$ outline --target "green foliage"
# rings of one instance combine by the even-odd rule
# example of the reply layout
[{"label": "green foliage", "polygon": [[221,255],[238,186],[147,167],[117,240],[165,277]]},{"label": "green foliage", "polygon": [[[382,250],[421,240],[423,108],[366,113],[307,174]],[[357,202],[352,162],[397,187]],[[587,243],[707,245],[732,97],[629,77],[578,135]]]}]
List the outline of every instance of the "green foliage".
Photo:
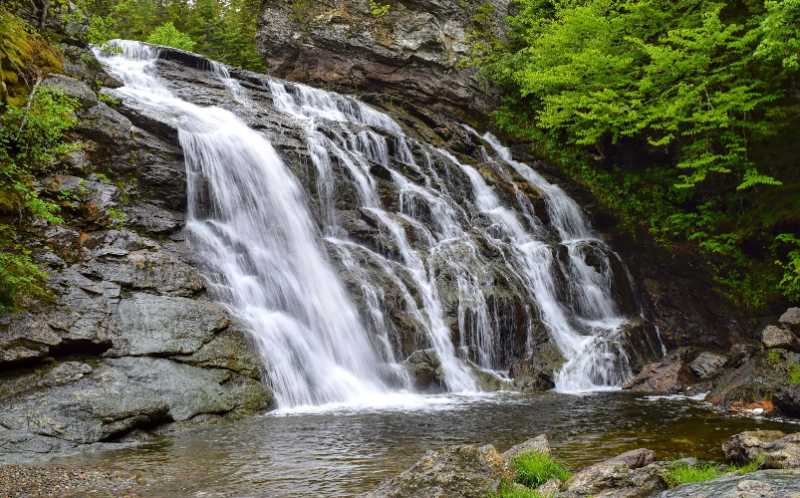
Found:
[{"label": "green foliage", "polygon": [[369,0],[370,12],[373,17],[382,17],[388,14],[391,9],[391,5],[387,4],[381,4],[374,0]]},{"label": "green foliage", "polygon": [[17,227],[37,218],[52,223],[61,223],[58,215],[59,207],[54,203],[40,197],[33,178],[50,173],[62,156],[74,149],[75,145],[65,142],[64,133],[77,123],[73,112],[76,104],[73,100],[56,91],[48,89],[36,89],[24,106],[6,106],[0,117],[0,250],[0,312],[6,312],[21,306],[30,298],[41,298],[47,295],[44,283],[45,273],[34,263],[29,252],[19,240]]},{"label": "green foliage", "polygon": [[119,38],[119,35],[115,29],[115,20],[110,16],[104,16],[94,15],[89,18],[89,24],[87,34],[87,41],[92,44],[97,46],[101,46],[112,39]]},{"label": "green foliage", "polygon": [[[519,0],[517,14],[509,18],[510,32],[506,41],[491,37],[489,28],[474,29],[470,62],[504,92],[503,102],[495,115],[498,125],[511,135],[532,141],[536,151],[564,168],[618,214],[630,229],[645,228],[665,247],[689,243],[703,256],[721,290],[752,309],[776,297],[780,278],[769,249],[779,226],[797,227],[799,175],[791,130],[797,129],[800,95],[796,90],[800,41],[800,0],[731,2],[690,0]],[[780,287],[786,298],[797,299],[790,291],[797,282],[790,257],[788,277]],[[486,25],[489,15],[481,10],[475,16],[475,25]],[[776,198],[785,210],[777,211]]]},{"label": "green foliage", "polygon": [[99,45],[111,38],[123,38],[145,41],[193,51],[228,64],[258,71],[265,70],[264,63],[255,46],[256,19],[260,10],[260,2],[256,0],[80,0],[79,4],[84,11],[91,15],[89,41]]},{"label": "green foliage", "polygon": [[669,487],[674,487],[687,484],[711,480],[724,476],[726,474],[725,470],[714,464],[709,464],[693,466],[685,464],[677,464],[668,468],[664,474],[664,478]]},{"label": "green foliage", "polygon": [[788,372],[788,383],[792,385],[796,385],[800,384],[800,364],[796,363],[792,363],[789,367]]},{"label": "green foliage", "polygon": [[177,30],[172,22],[166,22],[151,32],[146,41],[153,44],[166,46],[188,51],[192,51],[196,43],[187,35]]},{"label": "green foliage", "polygon": [[516,471],[515,481],[525,486],[534,488],[539,486],[554,478],[565,481],[569,478],[570,472],[562,465],[553,459],[550,455],[535,451],[521,454],[513,458],[511,464],[512,468]]},{"label": "green foliage", "polygon": [[800,238],[792,234],[784,233],[776,237],[776,241],[784,246],[790,248],[787,252],[785,261],[778,260],[776,264],[782,269],[783,273],[782,278],[778,285],[786,297],[795,302],[800,302]]}]

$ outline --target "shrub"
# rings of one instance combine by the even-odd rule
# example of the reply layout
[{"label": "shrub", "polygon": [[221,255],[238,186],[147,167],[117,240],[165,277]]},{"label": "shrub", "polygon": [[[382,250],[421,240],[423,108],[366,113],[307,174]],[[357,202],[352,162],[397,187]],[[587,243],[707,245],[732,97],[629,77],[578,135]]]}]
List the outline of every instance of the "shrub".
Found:
[{"label": "shrub", "polygon": [[172,22],[166,22],[154,30],[149,36],[146,41],[153,44],[166,46],[182,50],[191,51],[195,48],[195,43],[190,36],[177,30]]},{"label": "shrub", "polygon": [[534,451],[521,454],[513,458],[511,464],[516,472],[515,482],[534,488],[539,486],[554,478],[564,481],[569,478],[570,472],[561,464],[555,460],[550,455],[543,453]]}]

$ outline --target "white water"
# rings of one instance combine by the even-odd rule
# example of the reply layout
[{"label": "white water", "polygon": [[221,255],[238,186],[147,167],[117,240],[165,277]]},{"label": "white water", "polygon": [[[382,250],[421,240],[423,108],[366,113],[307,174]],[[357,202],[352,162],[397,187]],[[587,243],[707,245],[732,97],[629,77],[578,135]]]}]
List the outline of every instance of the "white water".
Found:
[{"label": "white water", "polygon": [[187,227],[190,231],[193,247],[210,267],[216,287],[257,340],[265,356],[269,379],[280,407],[293,407],[368,398],[387,392],[392,368],[385,368],[387,362],[372,345],[352,303],[322,251],[300,187],[268,141],[247,126],[231,112],[217,107],[201,107],[177,98],[154,73],[157,49],[131,42],[118,42],[122,54],[99,57],[126,85],[116,92],[141,108],[177,125],[186,160],[189,209]]},{"label": "white water", "polygon": [[[251,129],[236,115],[222,108],[198,106],[176,97],[155,74],[156,48],[132,42],[118,42],[124,53],[100,58],[126,85],[115,92],[129,104],[177,127],[186,158],[189,204],[188,227],[192,244],[208,266],[209,279],[217,294],[246,325],[258,342],[281,412],[373,407],[404,409],[422,404],[447,404],[460,400],[408,394],[412,382],[401,362],[399,327],[389,312],[389,286],[399,295],[405,315],[425,334],[425,346],[433,349],[440,362],[444,384],[449,392],[474,393],[479,390],[475,375],[478,370],[505,381],[511,355],[532,354],[534,322],[541,322],[567,361],[557,376],[557,390],[568,392],[614,389],[631,374],[619,331],[625,320],[611,297],[611,252],[595,237],[579,207],[562,190],[519,161],[490,134],[481,138],[489,147],[483,158],[516,189],[516,205],[500,199],[480,173],[448,152],[409,139],[392,118],[353,99],[305,86],[270,80],[268,86],[275,109],[291,117],[301,129],[315,174],[315,182],[307,193],[264,136]],[[497,302],[490,301],[496,266],[526,286],[525,323],[512,325],[526,331],[524,351],[518,352],[498,331],[510,318],[498,314]],[[337,199],[344,187],[354,192],[357,212],[377,225],[395,253],[387,254],[353,240]],[[212,72],[249,114],[260,111],[224,65],[211,63]],[[544,195],[548,224],[541,221],[529,199],[510,178],[512,170]],[[461,175],[471,187],[472,199],[462,200],[452,181]],[[499,260],[487,260],[482,244],[499,253]],[[478,215],[492,221],[487,230],[475,226]],[[566,300],[556,280],[556,274],[565,275]],[[325,251],[325,244],[341,270],[335,270]],[[360,295],[360,311],[349,292]],[[395,197],[386,199],[387,181]],[[353,284],[348,293],[341,277]],[[567,257],[556,256],[560,246]],[[445,288],[441,279],[450,276]]]}]

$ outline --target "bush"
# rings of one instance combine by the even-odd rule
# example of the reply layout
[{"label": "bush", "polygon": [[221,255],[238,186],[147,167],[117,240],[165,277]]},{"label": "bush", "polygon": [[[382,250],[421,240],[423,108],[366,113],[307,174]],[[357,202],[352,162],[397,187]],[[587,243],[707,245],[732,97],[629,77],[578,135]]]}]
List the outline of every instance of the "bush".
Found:
[{"label": "bush", "polygon": [[177,30],[172,22],[166,22],[154,30],[149,36],[146,41],[153,44],[166,46],[182,50],[191,51],[194,49],[195,43],[190,36]]},{"label": "bush", "polygon": [[495,115],[498,125],[513,136],[530,140],[536,153],[556,163],[590,190],[636,232],[647,229],[663,247],[699,253],[722,292],[753,310],[780,299],[800,299],[800,258],[782,259],[783,276],[773,262],[778,255],[771,242],[782,232],[798,232],[797,215],[800,204],[800,175],[796,166],[799,95],[796,90],[800,63],[800,0],[729,2],[693,0],[662,1],[658,0],[518,0],[506,40],[473,38],[472,63],[504,92],[502,103]]},{"label": "bush", "polygon": [[534,451],[521,454],[513,458],[511,464],[516,472],[515,481],[528,487],[535,488],[554,478],[564,481],[570,477],[570,472],[562,465],[553,459],[550,455],[543,453]]}]

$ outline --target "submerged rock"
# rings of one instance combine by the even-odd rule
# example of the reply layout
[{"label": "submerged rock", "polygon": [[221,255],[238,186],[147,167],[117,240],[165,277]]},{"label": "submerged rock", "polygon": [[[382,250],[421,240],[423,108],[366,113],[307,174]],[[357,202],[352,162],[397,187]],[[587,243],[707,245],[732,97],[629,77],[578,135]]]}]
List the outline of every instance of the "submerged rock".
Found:
[{"label": "submerged rock", "polygon": [[694,484],[685,485],[660,493],[657,498],[800,498],[800,470],[763,470],[743,475],[730,475],[717,479]]},{"label": "submerged rock", "polygon": [[371,492],[360,496],[364,498],[484,498],[496,492],[507,473],[503,457],[491,446],[462,445],[429,452],[409,469],[399,475],[384,482]]}]

